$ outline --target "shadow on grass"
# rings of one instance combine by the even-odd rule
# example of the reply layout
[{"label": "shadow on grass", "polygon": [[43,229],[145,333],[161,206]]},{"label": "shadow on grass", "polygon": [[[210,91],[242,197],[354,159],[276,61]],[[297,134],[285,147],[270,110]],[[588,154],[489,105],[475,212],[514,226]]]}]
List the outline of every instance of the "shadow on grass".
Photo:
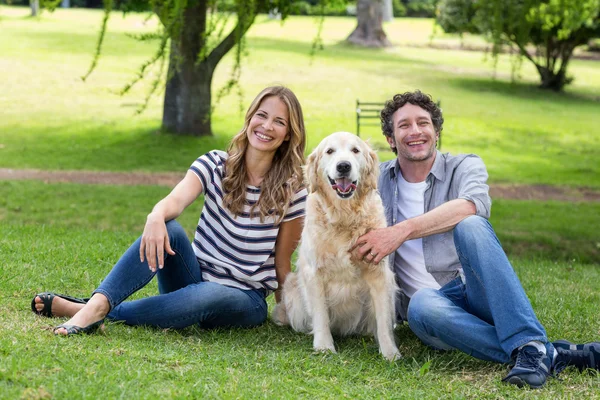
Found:
[{"label": "shadow on grass", "polygon": [[26,134],[17,134],[25,128],[17,127],[11,137],[4,139],[3,160],[2,167],[18,168],[57,169],[121,171],[185,171],[197,157],[213,149],[225,149],[231,137],[218,133],[214,136],[194,137],[162,133],[158,128],[119,126],[115,124],[97,124],[75,125],[28,128]]},{"label": "shadow on grass", "polygon": [[358,47],[342,42],[332,45],[325,46],[323,50],[318,50],[313,57],[310,54],[312,44],[305,42],[277,39],[255,38],[249,38],[247,41],[249,51],[253,50],[259,50],[272,51],[276,49],[278,52],[305,55],[309,61],[321,59],[347,61],[356,63],[365,61],[372,62],[392,62],[396,65],[401,65],[410,64],[411,66],[418,65],[425,66],[434,64],[419,60],[415,60],[387,52],[383,49],[371,49]]},{"label": "shadow on grass", "polygon": [[524,100],[533,100],[537,102],[560,103],[568,104],[572,106],[577,105],[585,107],[597,107],[600,102],[600,96],[594,96],[585,94],[570,92],[568,86],[566,92],[556,92],[540,88],[538,84],[517,81],[513,82],[505,80],[473,77],[464,77],[456,76],[454,79],[446,81],[448,85],[456,87],[462,90],[470,91],[479,93],[486,92],[493,92],[499,94],[518,98]]}]

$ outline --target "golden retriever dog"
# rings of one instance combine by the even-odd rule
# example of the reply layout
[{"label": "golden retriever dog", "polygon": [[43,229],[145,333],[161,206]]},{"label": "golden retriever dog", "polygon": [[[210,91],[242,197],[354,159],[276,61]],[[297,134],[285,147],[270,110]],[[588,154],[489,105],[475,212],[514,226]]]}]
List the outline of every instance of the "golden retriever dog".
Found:
[{"label": "golden retriever dog", "polygon": [[294,330],[314,334],[313,346],[316,351],[335,351],[332,335],[370,334],[376,337],[382,355],[389,360],[395,360],[401,357],[394,340],[395,296],[397,288],[387,257],[378,264],[355,260],[349,251],[360,236],[373,229],[385,227],[386,223],[382,202],[376,190],[379,169],[377,155],[366,143],[355,135],[347,132],[337,132],[325,138],[308,158],[305,174],[309,190],[304,228],[302,234],[296,272],[288,275],[282,289],[282,301],[273,309],[272,318],[275,323],[282,325],[290,325]]}]

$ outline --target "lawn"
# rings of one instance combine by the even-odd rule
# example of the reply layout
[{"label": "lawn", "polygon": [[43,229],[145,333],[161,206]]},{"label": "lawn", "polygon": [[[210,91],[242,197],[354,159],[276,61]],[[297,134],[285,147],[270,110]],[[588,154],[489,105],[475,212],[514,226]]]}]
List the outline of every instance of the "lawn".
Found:
[{"label": "lawn", "polygon": [[[311,351],[312,338],[269,323],[252,330],[212,331],[189,329],[182,331],[159,330],[108,323],[105,333],[88,337],[56,338],[47,330],[59,322],[38,317],[29,311],[32,295],[45,289],[82,296],[91,292],[141,230],[148,211],[169,189],[161,186],[101,186],[0,180],[0,398],[406,398],[600,398],[600,373],[580,374],[569,369],[541,391],[522,390],[500,383],[507,367],[479,361],[458,353],[437,353],[422,346],[406,325],[396,328],[396,339],[405,358],[393,364],[382,359],[372,338],[354,337],[336,340],[338,354],[316,354]],[[576,79],[563,95],[538,91],[533,67],[523,65],[521,82],[511,83],[509,58],[500,57],[496,73],[481,53],[424,48],[433,29],[431,20],[399,19],[384,27],[396,47],[383,50],[358,50],[341,43],[356,23],[350,18],[326,18],[323,35],[325,49],[312,58],[308,55],[316,29],[314,19],[295,17],[283,24],[260,17],[249,33],[241,84],[246,105],[263,86],[284,82],[298,94],[305,112],[309,150],[333,130],[355,130],[355,99],[382,101],[399,92],[420,88],[442,101],[445,119],[443,151],[478,153],[488,165],[491,182],[529,183],[600,188],[600,160],[596,154],[600,97],[600,62],[574,60],[570,68]],[[226,96],[214,111],[213,138],[175,137],[159,133],[162,105],[160,96],[152,99],[145,114],[134,114],[148,87],[145,83],[123,98],[114,93],[133,78],[138,66],[152,54],[155,43],[138,43],[126,35],[154,30],[156,22],[141,15],[113,15],[99,67],[84,84],[79,78],[89,68],[102,14],[98,10],[61,10],[30,20],[27,8],[0,6],[0,110],[0,168],[35,168],[51,170],[184,171],[197,156],[210,149],[223,148],[242,123],[237,96]],[[539,202],[495,199],[491,220],[550,338],[589,341],[599,339],[598,306],[600,302],[600,203]],[[383,160],[393,158],[376,127],[365,132]],[[199,200],[179,218],[189,234],[193,231],[201,205]],[[217,69],[213,87],[218,88],[227,78],[233,60],[228,56]],[[434,42],[456,45],[458,37],[439,34]],[[138,295],[156,293],[154,282]],[[479,37],[468,37],[469,43],[482,44]]]},{"label": "lawn", "polygon": [[[91,186],[34,182],[0,182],[0,255],[2,312],[0,318],[0,398],[299,398],[516,398],[594,398],[600,387],[600,374],[581,374],[570,369],[561,375],[562,381],[551,379],[547,387],[540,391],[521,390],[501,383],[506,367],[476,360],[459,353],[437,353],[422,346],[406,325],[396,328],[396,339],[405,359],[390,364],[379,356],[373,338],[352,337],[336,340],[338,354],[316,354],[311,351],[312,337],[278,327],[269,322],[253,330],[213,331],[190,329],[182,331],[159,330],[109,323],[104,333],[88,337],[57,338],[48,331],[58,322],[35,316],[29,309],[32,296],[43,289],[83,296],[90,293],[139,233],[145,213],[169,189],[158,187],[131,187]],[[597,305],[600,300],[600,272],[598,265],[529,257],[512,257],[513,264],[550,338],[568,338],[575,341],[597,340],[599,334]],[[190,234],[198,216],[199,204],[195,204],[182,215],[181,222]],[[531,212],[517,202],[504,201],[498,209]],[[153,282],[138,295],[157,293]],[[546,221],[528,221],[530,227],[542,229]],[[586,209],[598,216],[598,207]]]}]

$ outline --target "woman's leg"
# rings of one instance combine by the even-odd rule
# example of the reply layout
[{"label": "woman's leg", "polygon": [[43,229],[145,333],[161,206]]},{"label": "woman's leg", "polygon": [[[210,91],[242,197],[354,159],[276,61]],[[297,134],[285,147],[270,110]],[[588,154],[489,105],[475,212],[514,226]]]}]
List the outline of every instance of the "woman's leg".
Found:
[{"label": "woman's leg", "polygon": [[163,294],[201,281],[201,272],[191,244],[180,224],[173,220],[166,224],[171,247],[176,254],[172,256],[165,252],[165,263],[164,268],[156,273],[151,271],[146,260],[141,263],[139,253],[141,237],[127,250],[108,275],[94,292],[103,294],[108,300],[112,309],[151,281],[155,274],[159,276],[159,289]]},{"label": "woman's leg", "polygon": [[[115,307],[132,294],[149,283],[156,273],[149,269],[147,261],[140,262],[139,252],[141,237],[126,251],[100,285],[94,292],[91,300],[69,320],[66,324],[84,327],[106,316],[107,312]],[[159,287],[163,290],[173,290],[201,281],[201,272],[192,247],[183,229],[175,220],[167,222],[167,229],[171,246],[175,253],[174,257],[165,253],[165,265],[159,274]],[[113,318],[109,313],[108,317]]]},{"label": "woman's leg", "polygon": [[174,291],[138,300],[124,302],[117,306],[110,312],[109,317],[114,320],[122,321],[129,325],[144,325],[162,328],[172,328],[179,329],[194,325],[204,328],[227,327],[250,327],[258,325],[265,321],[267,316],[267,307],[263,290],[243,290],[211,282],[198,282]]}]

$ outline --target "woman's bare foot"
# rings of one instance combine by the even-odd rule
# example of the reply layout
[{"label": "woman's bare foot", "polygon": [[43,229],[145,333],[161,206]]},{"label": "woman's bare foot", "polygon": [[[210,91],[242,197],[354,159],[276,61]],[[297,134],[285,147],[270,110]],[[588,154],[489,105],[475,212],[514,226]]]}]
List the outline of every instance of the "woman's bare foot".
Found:
[{"label": "woman's bare foot", "polygon": [[[96,292],[92,297],[72,318],[62,325],[73,325],[79,327],[84,328],[92,324],[105,318],[110,310],[110,306],[106,297],[102,294]],[[67,330],[64,328],[59,328],[54,331],[55,334],[63,335],[67,335]]]},{"label": "woman's bare foot", "polygon": [[[83,308],[84,304],[78,303],[73,302],[65,299],[59,296],[53,296],[51,308],[53,317],[73,317],[77,312]],[[38,296],[36,296],[34,300],[36,309],[40,314],[45,307],[42,299]]]}]

